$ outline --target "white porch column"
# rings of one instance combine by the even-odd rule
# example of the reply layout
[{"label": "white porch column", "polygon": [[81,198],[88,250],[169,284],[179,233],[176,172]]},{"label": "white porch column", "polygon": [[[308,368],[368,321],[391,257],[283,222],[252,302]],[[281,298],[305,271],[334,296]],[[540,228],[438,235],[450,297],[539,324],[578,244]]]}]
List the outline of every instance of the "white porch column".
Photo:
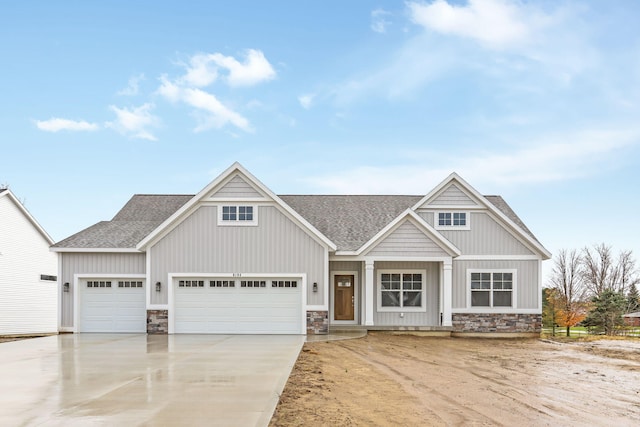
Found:
[{"label": "white porch column", "polygon": [[365,325],[369,326],[374,325],[373,317],[374,313],[374,261],[370,260],[365,260]]},{"label": "white porch column", "polygon": [[442,326],[452,326],[452,261],[453,260],[449,259],[443,262],[443,311]]}]

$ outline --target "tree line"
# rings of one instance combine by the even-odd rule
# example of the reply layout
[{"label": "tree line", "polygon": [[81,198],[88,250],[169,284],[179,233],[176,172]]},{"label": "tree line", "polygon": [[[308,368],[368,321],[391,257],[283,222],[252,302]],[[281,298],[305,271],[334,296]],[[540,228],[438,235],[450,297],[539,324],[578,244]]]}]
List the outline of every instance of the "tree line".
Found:
[{"label": "tree line", "polygon": [[623,323],[623,314],[640,311],[640,300],[638,292],[640,281],[640,272],[637,267],[635,259],[631,250],[622,251],[616,256],[610,246],[603,243],[577,250],[560,250],[553,260],[554,266],[543,292],[543,324],[554,327],[554,336],[556,325],[566,327],[566,335],[570,336],[570,328],[580,324],[603,332],[608,335],[613,335]]}]

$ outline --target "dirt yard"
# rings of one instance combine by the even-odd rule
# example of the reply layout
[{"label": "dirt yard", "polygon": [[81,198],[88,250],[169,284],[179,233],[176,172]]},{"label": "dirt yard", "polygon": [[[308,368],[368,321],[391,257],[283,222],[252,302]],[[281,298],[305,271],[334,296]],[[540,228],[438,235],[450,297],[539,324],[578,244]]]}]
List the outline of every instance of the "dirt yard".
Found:
[{"label": "dirt yard", "polygon": [[541,340],[500,340],[421,337],[372,333],[362,339],[305,344],[283,393],[270,426],[389,426],[393,425],[412,426],[438,425],[480,426],[497,425],[516,426],[635,426],[640,425],[640,341],[600,341],[573,343],[559,343]]}]

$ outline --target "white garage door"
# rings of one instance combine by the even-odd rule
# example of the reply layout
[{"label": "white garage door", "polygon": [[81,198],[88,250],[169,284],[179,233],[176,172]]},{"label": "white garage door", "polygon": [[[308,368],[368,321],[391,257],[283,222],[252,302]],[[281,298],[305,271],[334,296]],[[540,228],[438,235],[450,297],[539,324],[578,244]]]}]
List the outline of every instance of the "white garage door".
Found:
[{"label": "white garage door", "polygon": [[128,279],[99,279],[80,281],[79,332],[114,332],[141,333],[146,332],[146,309],[144,281]]},{"label": "white garage door", "polygon": [[302,283],[300,279],[285,278],[269,279],[254,278],[250,279],[208,278],[181,278],[174,280],[175,318],[174,333],[217,333],[274,334],[301,334],[303,325],[302,310]]}]

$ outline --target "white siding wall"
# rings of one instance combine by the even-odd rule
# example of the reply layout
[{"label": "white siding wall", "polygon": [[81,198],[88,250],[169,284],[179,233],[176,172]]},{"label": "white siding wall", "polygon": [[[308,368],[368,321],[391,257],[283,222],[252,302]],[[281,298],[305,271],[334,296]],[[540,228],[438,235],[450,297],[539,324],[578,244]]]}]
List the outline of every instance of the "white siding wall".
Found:
[{"label": "white siding wall", "polygon": [[54,281],[40,281],[40,274],[55,276],[58,274],[57,255],[49,250],[49,243],[8,196],[3,196],[0,201],[0,334],[25,334],[54,333],[58,331],[57,316],[57,294],[58,284]]},{"label": "white siding wall", "polygon": [[236,175],[212,195],[213,198],[251,198],[262,197],[262,194],[261,194],[243,179],[240,176]]},{"label": "white siding wall", "polygon": [[371,256],[423,256],[427,257],[432,256],[448,256],[448,254],[444,251],[432,240],[423,233],[409,220],[402,224],[388,236],[369,251],[366,255]]},{"label": "white siding wall", "polygon": [[150,249],[151,265],[151,283],[163,282],[162,292],[152,292],[151,304],[167,304],[168,294],[166,285],[169,273],[300,273],[307,273],[307,284],[317,282],[319,287],[318,292],[312,292],[312,286],[308,286],[307,299],[309,305],[323,305],[324,285],[326,272],[324,263],[325,249],[276,208],[272,206],[259,206],[258,226],[217,226],[217,208],[213,206],[202,206]]},{"label": "white siding wall", "polygon": [[441,194],[431,201],[429,205],[432,206],[468,206],[472,206],[476,205],[476,202],[454,184],[451,185],[441,192]]},{"label": "white siding wall", "polygon": [[[470,212],[470,230],[438,230],[441,234],[454,244],[461,251],[463,255],[532,255],[534,253],[508,232],[486,212]],[[431,211],[418,212],[422,218],[431,225],[434,226],[434,213]]]},{"label": "white siding wall", "polygon": [[[374,274],[374,324],[381,326],[439,326],[439,263],[417,262],[376,262]],[[415,269],[426,270],[426,312],[405,312],[404,317],[400,317],[400,313],[396,312],[377,312],[378,286],[378,270],[388,270],[390,269],[394,270],[399,269]]]},{"label": "white siding wall", "polygon": [[534,260],[519,261],[507,260],[488,260],[466,261],[453,261],[453,282],[452,297],[454,309],[460,308],[461,309],[467,308],[468,291],[467,284],[467,269],[517,269],[517,309],[535,309],[540,307],[539,303],[541,298],[538,285],[539,273],[538,265],[542,261]]},{"label": "white siding wall", "polygon": [[118,274],[145,274],[145,253],[60,253],[62,267],[60,283],[70,282],[70,288],[69,292],[61,292],[61,327],[74,327],[73,323],[74,315],[73,310],[74,281],[74,274],[89,274],[112,275],[116,278]]}]

